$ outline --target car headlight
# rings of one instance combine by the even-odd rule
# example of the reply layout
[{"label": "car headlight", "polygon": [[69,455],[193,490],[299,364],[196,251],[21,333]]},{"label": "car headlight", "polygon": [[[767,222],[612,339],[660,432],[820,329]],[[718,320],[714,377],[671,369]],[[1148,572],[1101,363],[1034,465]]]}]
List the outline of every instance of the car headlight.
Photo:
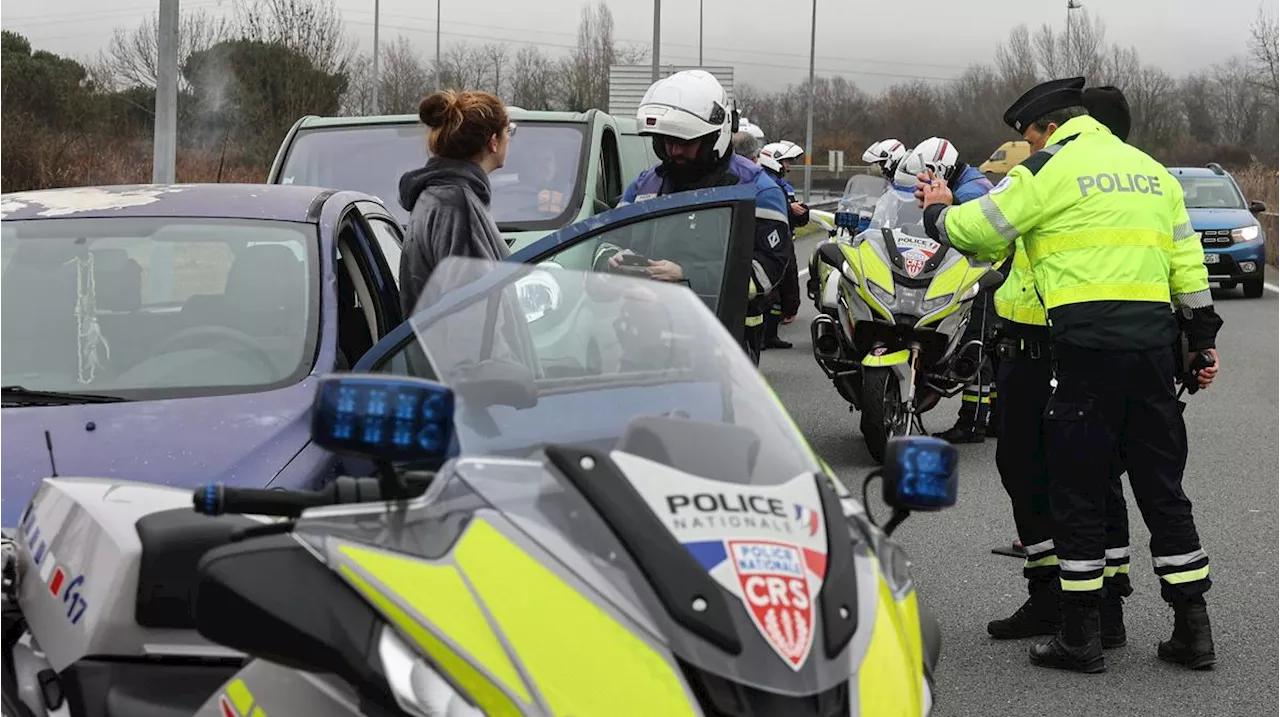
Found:
[{"label": "car headlight", "polygon": [[1256,240],[1260,234],[1260,229],[1257,224],[1231,230],[1231,238],[1234,243],[1241,243]]},{"label": "car headlight", "polygon": [[476,708],[465,698],[441,675],[433,669],[388,626],[383,625],[379,639],[378,652],[387,681],[393,695],[403,711],[416,717],[431,717],[448,714],[452,717],[483,717],[483,712]]},{"label": "car headlight", "polygon": [[[537,321],[560,307],[562,299],[560,286],[553,276],[541,269],[536,269],[515,282],[515,286],[521,307],[527,321],[531,323]],[[548,261],[538,265],[554,269],[561,269],[560,265],[553,261]]]}]

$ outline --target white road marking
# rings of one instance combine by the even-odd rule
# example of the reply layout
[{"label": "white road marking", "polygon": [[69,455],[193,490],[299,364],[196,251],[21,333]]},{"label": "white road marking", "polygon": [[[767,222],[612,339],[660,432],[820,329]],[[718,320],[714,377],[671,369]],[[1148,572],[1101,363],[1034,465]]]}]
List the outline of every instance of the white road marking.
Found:
[{"label": "white road marking", "polygon": [[1264,283],[1264,289],[1280,294],[1280,286],[1268,283]]}]

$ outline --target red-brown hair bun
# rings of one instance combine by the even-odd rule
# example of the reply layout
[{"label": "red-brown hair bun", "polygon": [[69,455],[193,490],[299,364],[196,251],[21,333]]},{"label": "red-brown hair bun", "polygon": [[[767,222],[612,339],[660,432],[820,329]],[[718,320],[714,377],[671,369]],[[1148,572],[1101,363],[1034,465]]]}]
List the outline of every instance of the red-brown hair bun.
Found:
[{"label": "red-brown hair bun", "polygon": [[428,144],[431,153],[436,156],[461,160],[474,158],[482,152],[491,137],[501,134],[509,121],[505,106],[499,98],[487,92],[442,90],[426,96],[421,102],[419,108],[419,118],[428,129]]}]

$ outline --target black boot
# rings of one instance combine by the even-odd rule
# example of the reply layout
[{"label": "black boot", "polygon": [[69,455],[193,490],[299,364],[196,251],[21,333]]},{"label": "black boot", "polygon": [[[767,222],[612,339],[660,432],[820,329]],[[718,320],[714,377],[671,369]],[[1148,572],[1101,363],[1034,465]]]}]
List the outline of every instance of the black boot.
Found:
[{"label": "black boot", "polygon": [[1195,670],[1203,670],[1212,669],[1216,662],[1216,658],[1209,619],[1205,602],[1201,596],[1193,601],[1172,604],[1175,611],[1175,622],[1171,639],[1158,643],[1158,657],[1164,661],[1185,666]]},{"label": "black boot", "polygon": [[1002,640],[1015,639],[1023,639],[1036,636],[1056,634],[1061,624],[1061,612],[1058,581],[1056,577],[1049,580],[1028,581],[1029,597],[1019,609],[1010,617],[989,622],[987,628],[989,633],[993,638]]},{"label": "black boot", "polygon": [[953,444],[982,443],[986,440],[986,425],[979,425],[961,418],[954,426],[946,431],[934,434],[934,437],[939,437]]},{"label": "black boot", "polygon": [[793,343],[782,340],[778,334],[782,316],[778,313],[771,312],[765,317],[765,335],[763,349],[789,349],[793,347]]},{"label": "black boot", "polygon": [[1029,652],[1031,662],[1038,666],[1087,673],[1097,673],[1106,671],[1100,633],[1099,596],[1092,594],[1082,595],[1064,595],[1061,603],[1063,620],[1059,633],[1049,640],[1032,646]]},{"label": "black boot", "polygon": [[1125,580],[1107,579],[1104,584],[1104,595],[1100,606],[1101,640],[1104,649],[1112,649],[1124,646],[1127,642],[1127,638],[1123,620],[1123,598],[1127,597],[1132,594],[1132,587],[1127,583],[1127,575]]}]

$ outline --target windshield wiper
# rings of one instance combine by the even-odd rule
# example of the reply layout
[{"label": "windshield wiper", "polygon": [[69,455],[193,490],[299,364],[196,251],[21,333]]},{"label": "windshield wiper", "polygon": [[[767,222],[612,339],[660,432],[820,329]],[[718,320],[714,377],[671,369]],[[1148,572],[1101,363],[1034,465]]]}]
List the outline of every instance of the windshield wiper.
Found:
[{"label": "windshield wiper", "polygon": [[130,400],[121,397],[106,395],[56,391],[33,390],[17,385],[0,387],[0,397],[5,405],[62,405],[124,402]]}]

